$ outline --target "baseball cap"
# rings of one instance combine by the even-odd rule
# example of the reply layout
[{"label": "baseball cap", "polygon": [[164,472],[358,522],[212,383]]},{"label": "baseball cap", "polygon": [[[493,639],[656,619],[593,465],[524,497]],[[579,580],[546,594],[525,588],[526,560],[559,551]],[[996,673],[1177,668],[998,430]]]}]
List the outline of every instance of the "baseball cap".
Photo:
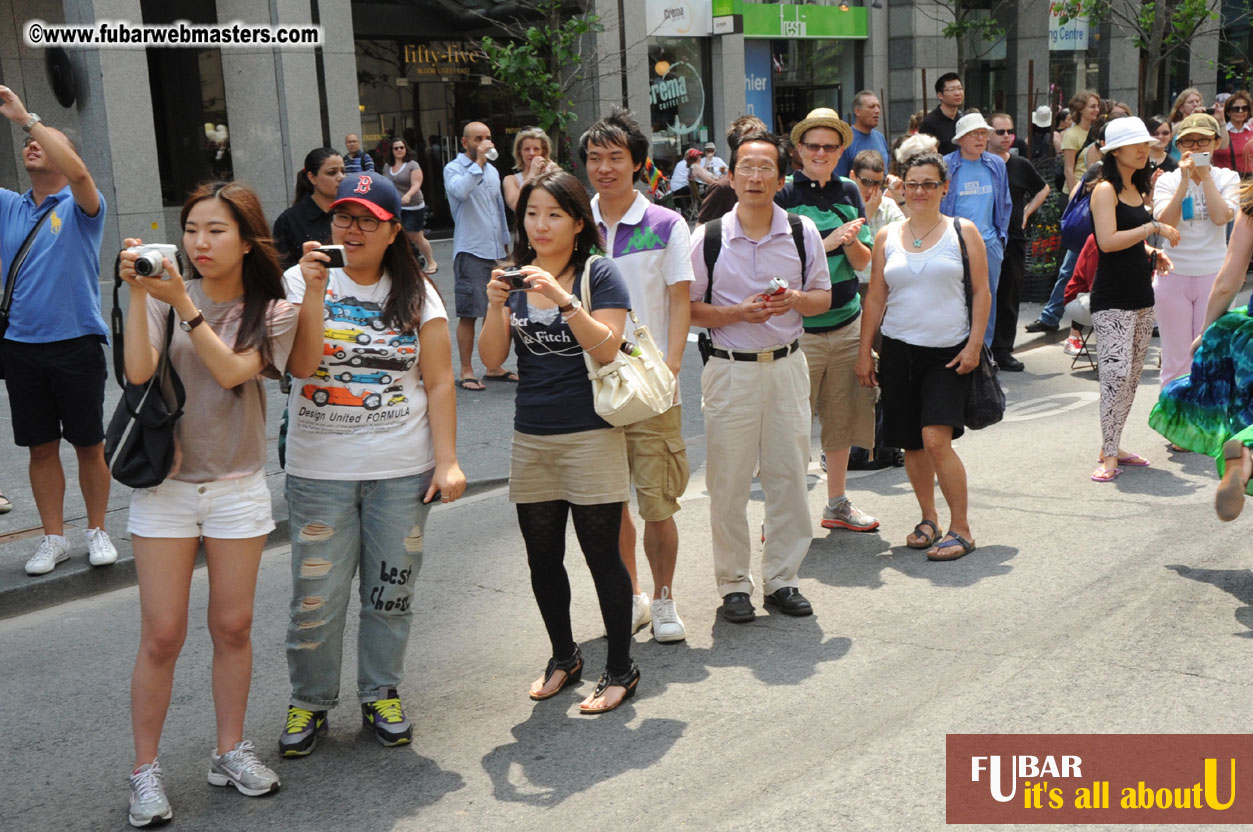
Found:
[{"label": "baseball cap", "polygon": [[335,200],[330,207],[332,209],[345,203],[354,203],[367,207],[375,217],[382,221],[388,221],[397,217],[401,210],[401,199],[393,183],[382,175],[369,171],[347,175],[340,183]]},{"label": "baseball cap", "polygon": [[1205,113],[1194,113],[1182,119],[1176,133],[1176,139],[1188,134],[1196,134],[1215,137],[1219,134],[1219,125],[1215,118]]},{"label": "baseball cap", "polygon": [[817,108],[810,111],[804,119],[794,126],[790,135],[791,140],[794,145],[798,145],[806,132],[814,127],[823,127],[835,130],[841,137],[841,146],[846,147],[852,142],[852,131],[848,124],[843,121],[834,110],[827,108]]},{"label": "baseball cap", "polygon": [[1109,120],[1105,126],[1105,143],[1101,148],[1101,153],[1107,153],[1118,148],[1131,145],[1155,142],[1154,138],[1148,131],[1143,121],[1136,117],[1123,117]]}]

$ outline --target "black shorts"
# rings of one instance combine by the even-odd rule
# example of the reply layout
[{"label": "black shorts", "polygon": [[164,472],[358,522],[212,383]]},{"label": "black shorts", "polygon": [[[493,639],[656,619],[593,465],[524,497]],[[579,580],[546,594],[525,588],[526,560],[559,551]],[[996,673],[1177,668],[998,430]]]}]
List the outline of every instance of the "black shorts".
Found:
[{"label": "black shorts", "polygon": [[94,334],[68,340],[43,343],[27,343],[5,340],[2,345],[6,387],[9,398],[15,443],[19,446],[32,447],[63,439],[75,446],[88,447],[101,443],[104,438],[103,410],[107,365],[100,338]]},{"label": "black shorts", "polygon": [[427,212],[426,206],[416,209],[402,209],[401,214],[401,219],[403,230],[410,233],[415,232],[423,232],[425,225],[425,220]]},{"label": "black shorts", "polygon": [[956,357],[965,344],[941,348],[919,347],[885,336],[882,340],[878,370],[883,414],[882,445],[918,451],[923,448],[922,431],[923,426],[947,425],[953,427],[953,439],[959,438],[964,432],[964,414],[971,381],[971,374],[959,375],[955,369],[944,366]]}]

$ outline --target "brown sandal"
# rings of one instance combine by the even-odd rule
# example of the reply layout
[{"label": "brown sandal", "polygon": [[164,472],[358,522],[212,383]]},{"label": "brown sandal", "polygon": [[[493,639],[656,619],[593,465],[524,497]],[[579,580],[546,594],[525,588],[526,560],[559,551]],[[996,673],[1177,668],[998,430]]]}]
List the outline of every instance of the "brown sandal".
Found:
[{"label": "brown sandal", "polygon": [[1219,519],[1225,522],[1230,522],[1239,516],[1244,505],[1247,482],[1243,476],[1243,456],[1245,445],[1239,440],[1233,439],[1224,443],[1223,454],[1225,465],[1224,475],[1215,495],[1215,510]]},{"label": "brown sandal", "polygon": [[552,657],[548,662],[540,689],[546,686],[556,671],[561,671],[566,674],[565,678],[557,688],[548,693],[537,693],[533,691],[529,694],[531,699],[537,701],[543,701],[556,695],[566,687],[578,683],[581,679],[581,675],[583,668],[583,661],[579,647],[575,645],[574,653],[568,658],[560,661]]}]

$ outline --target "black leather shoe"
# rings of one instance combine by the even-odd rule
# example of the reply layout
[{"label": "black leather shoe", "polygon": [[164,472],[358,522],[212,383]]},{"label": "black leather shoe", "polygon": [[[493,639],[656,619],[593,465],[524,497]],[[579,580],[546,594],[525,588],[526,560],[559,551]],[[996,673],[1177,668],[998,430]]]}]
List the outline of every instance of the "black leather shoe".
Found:
[{"label": "black leather shoe", "polygon": [[1038,319],[1025,326],[1025,330],[1032,333],[1041,332],[1052,332],[1057,331],[1061,328],[1059,323],[1051,324],[1047,323],[1042,320]]},{"label": "black leather shoe", "polygon": [[812,605],[799,591],[796,587],[783,587],[775,592],[765,596],[765,606],[774,607],[784,614],[791,616],[807,616],[813,613]]},{"label": "black leather shoe", "polygon": [[1009,372],[1022,372],[1025,368],[1024,363],[1014,357],[1011,353],[1006,352],[993,355],[999,369]]},{"label": "black leather shoe", "polygon": [[755,610],[747,593],[739,592],[734,592],[724,596],[724,602],[720,610],[722,616],[725,620],[735,623],[745,623],[755,619]]}]

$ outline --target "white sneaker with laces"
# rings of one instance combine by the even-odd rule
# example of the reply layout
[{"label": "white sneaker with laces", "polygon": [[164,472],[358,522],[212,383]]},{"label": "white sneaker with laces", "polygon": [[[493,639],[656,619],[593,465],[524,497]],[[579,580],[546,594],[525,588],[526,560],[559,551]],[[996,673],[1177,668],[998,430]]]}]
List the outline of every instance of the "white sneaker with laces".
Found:
[{"label": "white sneaker with laces", "polygon": [[101,566],[110,565],[116,562],[118,554],[107,533],[102,528],[88,529],[86,536],[88,543],[89,563],[94,566]]},{"label": "white sneaker with laces", "polygon": [[642,592],[637,595],[633,595],[632,600],[632,608],[633,612],[632,625],[632,634],[637,633],[651,622],[652,616],[650,605],[650,600],[648,594]]},{"label": "white sneaker with laces", "polygon": [[660,643],[671,643],[685,640],[686,635],[684,623],[679,616],[673,599],[669,597],[669,587],[662,587],[661,596],[651,602],[652,631],[654,639]]},{"label": "white sneaker with laces", "polygon": [[159,765],[155,759],[152,763],[140,767],[129,778],[131,796],[128,819],[131,826],[140,827],[163,823],[172,819],[173,814],[164,789]]},{"label": "white sneaker with laces", "polygon": [[1073,337],[1069,337],[1066,341],[1064,347],[1064,354],[1068,356],[1080,356],[1086,354],[1087,351],[1081,339]]},{"label": "white sneaker with laces", "polygon": [[52,571],[57,564],[68,559],[69,555],[69,547],[67,539],[61,535],[45,535],[38,546],[36,551],[25,565],[25,570],[28,575],[34,576],[46,574]]}]

